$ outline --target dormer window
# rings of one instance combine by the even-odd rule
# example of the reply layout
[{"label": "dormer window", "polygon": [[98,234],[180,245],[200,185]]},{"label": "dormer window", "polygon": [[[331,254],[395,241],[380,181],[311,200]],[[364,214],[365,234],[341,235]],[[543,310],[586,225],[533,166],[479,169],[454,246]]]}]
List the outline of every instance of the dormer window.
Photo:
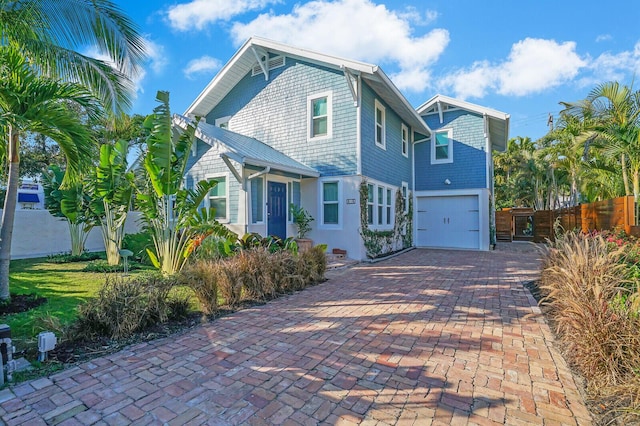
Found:
[{"label": "dormer window", "polygon": [[431,163],[434,164],[449,163],[453,162],[453,130],[450,129],[434,132],[431,139]]}]

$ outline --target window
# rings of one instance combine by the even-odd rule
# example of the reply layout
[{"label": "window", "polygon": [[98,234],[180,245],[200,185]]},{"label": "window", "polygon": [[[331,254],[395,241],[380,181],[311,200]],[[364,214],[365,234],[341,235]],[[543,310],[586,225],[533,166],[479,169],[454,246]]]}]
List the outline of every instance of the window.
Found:
[{"label": "window", "polygon": [[374,196],[375,196],[374,192],[375,188],[373,184],[369,184],[367,185],[368,189],[367,212],[367,222],[372,225],[374,222]]},{"label": "window", "polygon": [[432,137],[431,162],[432,164],[443,163],[449,163],[453,162],[452,143],[452,129],[436,132]]},{"label": "window", "polygon": [[208,196],[209,203],[209,207],[215,209],[215,218],[220,219],[227,220],[227,180],[225,176],[208,179],[217,181],[218,183],[215,187],[210,190]]},{"label": "window", "polygon": [[385,109],[383,105],[377,100],[375,100],[375,144],[382,148],[386,150],[385,133]]},{"label": "window", "polygon": [[322,200],[323,206],[323,224],[328,225],[335,225],[339,224],[339,205],[338,186],[338,182],[323,182]]},{"label": "window", "polygon": [[289,223],[293,223],[293,218],[292,213],[290,207],[292,204],[299,207],[301,202],[300,199],[300,182],[296,181],[288,182],[287,187],[287,211],[288,211],[287,215],[287,219]]},{"label": "window", "polygon": [[408,157],[409,145],[409,133],[408,129],[406,125],[402,124],[401,127],[402,150],[402,155],[406,157]]},{"label": "window", "polygon": [[406,182],[402,182],[401,191],[402,191],[403,203],[403,207],[404,213],[408,213],[408,209],[409,205],[408,200],[408,185]]},{"label": "window", "polygon": [[215,122],[215,126],[218,127],[229,130],[229,122],[231,118],[231,116],[224,116],[226,117],[221,117],[216,119]]},{"label": "window", "polygon": [[391,210],[392,194],[392,190],[387,188],[386,193],[386,224],[389,225],[391,224],[392,215]]},{"label": "window", "polygon": [[377,211],[378,215],[377,220],[378,225],[382,225],[383,223],[384,195],[384,188],[379,186],[377,189]]},{"label": "window", "polygon": [[264,221],[264,179],[261,177],[256,177],[250,181],[251,199],[251,213],[252,223],[259,223]]},{"label": "window", "polygon": [[325,138],[331,137],[332,131],[332,100],[331,91],[314,95],[308,97],[308,107],[309,121],[308,138],[310,139]]}]

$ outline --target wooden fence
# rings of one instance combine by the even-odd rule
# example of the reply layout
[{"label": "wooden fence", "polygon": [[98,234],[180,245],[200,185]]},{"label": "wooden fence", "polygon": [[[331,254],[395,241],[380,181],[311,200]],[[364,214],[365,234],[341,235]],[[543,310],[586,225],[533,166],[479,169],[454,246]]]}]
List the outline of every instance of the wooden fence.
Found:
[{"label": "wooden fence", "polygon": [[554,225],[557,219],[563,230],[581,229],[584,233],[594,230],[604,230],[623,229],[627,234],[631,234],[635,229],[635,202],[633,196],[623,196],[618,198],[550,211],[551,210],[538,211],[534,212],[534,242],[543,242],[547,239],[554,240]]}]

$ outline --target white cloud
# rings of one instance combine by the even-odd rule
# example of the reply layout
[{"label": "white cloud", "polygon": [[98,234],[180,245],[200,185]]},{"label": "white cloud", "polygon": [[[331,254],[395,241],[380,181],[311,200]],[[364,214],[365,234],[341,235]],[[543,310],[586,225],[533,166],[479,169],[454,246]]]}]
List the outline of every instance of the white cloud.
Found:
[{"label": "white cloud", "polygon": [[212,74],[220,68],[222,64],[218,59],[206,55],[199,58],[190,61],[187,65],[183,70],[186,77],[190,79],[193,78],[194,74],[205,73]]},{"label": "white cloud", "polygon": [[481,98],[491,89],[502,95],[521,96],[537,93],[555,87],[572,80],[577,76],[579,71],[589,64],[587,60],[576,53],[576,42],[567,42],[559,43],[553,40],[527,38],[514,44],[507,59],[501,63],[493,64],[486,61],[475,62],[469,69],[459,70],[441,81],[442,86],[452,90],[458,98]]},{"label": "white cloud", "polygon": [[602,34],[597,36],[595,41],[598,42],[609,41],[613,39],[612,35],[608,34]]},{"label": "white cloud", "polygon": [[226,21],[238,15],[251,11],[264,9],[268,5],[281,2],[279,0],[193,0],[183,4],[172,5],[167,12],[167,17],[172,28],[182,31],[187,31],[192,29],[201,30],[210,24],[214,24],[218,21]]},{"label": "white cloud", "polygon": [[579,84],[583,87],[590,86],[607,81],[622,81],[640,74],[640,42],[636,42],[633,50],[625,51],[615,54],[608,52],[603,53],[589,62],[588,68],[591,74],[587,75],[580,79]]},{"label": "white cloud", "polygon": [[[295,6],[291,13],[278,15],[272,12],[260,15],[249,23],[234,23],[231,29],[231,34],[237,46],[252,36],[257,35],[289,44],[339,56],[380,64],[391,64],[399,66],[399,71],[393,75],[394,82],[402,90],[410,90],[421,91],[430,85],[430,68],[442,53],[449,42],[449,32],[443,29],[435,29],[423,35],[412,35],[412,23],[416,18],[414,11],[410,9],[400,12],[390,10],[384,5],[377,5],[369,0],[317,0]],[[435,19],[434,13],[426,10],[425,16],[430,19]]]},{"label": "white cloud", "polygon": [[153,72],[157,74],[161,73],[168,64],[168,60],[165,54],[164,46],[156,43],[147,38],[145,38],[146,51],[149,57],[150,65]]}]

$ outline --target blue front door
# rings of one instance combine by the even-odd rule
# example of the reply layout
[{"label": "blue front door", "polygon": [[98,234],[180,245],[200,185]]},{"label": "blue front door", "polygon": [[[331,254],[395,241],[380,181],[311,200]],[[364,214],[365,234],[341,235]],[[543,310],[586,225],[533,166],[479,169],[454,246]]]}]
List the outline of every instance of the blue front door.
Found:
[{"label": "blue front door", "polygon": [[268,182],[268,201],[267,210],[268,214],[267,229],[268,235],[275,236],[285,239],[286,237],[286,220],[287,216],[286,193],[286,183]]}]

